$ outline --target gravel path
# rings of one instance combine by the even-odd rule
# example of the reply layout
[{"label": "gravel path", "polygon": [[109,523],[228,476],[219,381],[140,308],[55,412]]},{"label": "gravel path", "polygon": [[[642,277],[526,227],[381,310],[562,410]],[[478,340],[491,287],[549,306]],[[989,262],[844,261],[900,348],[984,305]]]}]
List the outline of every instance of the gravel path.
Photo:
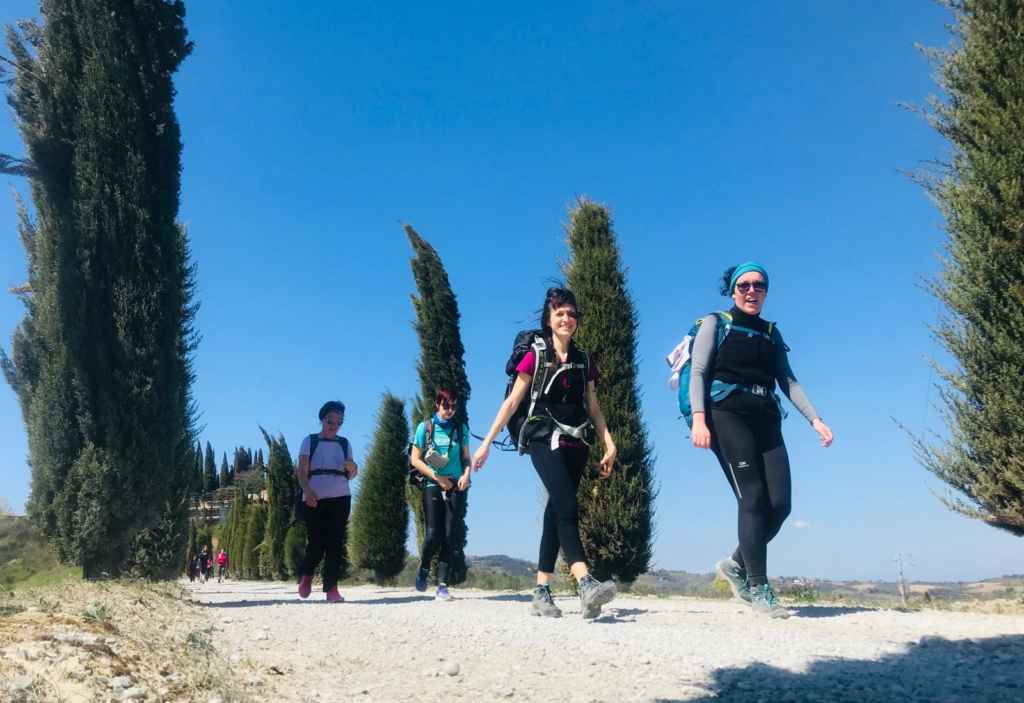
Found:
[{"label": "gravel path", "polygon": [[187,584],[197,601],[209,608],[215,646],[236,666],[250,672],[249,685],[263,688],[259,699],[293,701],[440,701],[697,701],[979,701],[990,703],[1024,702],[1024,616],[957,613],[934,611],[908,613],[850,607],[804,606],[794,608],[794,617],[783,622],[757,618],[738,603],[682,598],[619,597],[593,622],[582,621],[576,598],[555,598],[565,615],[559,620],[529,617],[529,594],[454,590],[457,600],[445,603],[407,589],[366,586],[343,589],[347,603],[330,606],[316,590],[308,602],[297,599],[294,585],[259,582]]}]

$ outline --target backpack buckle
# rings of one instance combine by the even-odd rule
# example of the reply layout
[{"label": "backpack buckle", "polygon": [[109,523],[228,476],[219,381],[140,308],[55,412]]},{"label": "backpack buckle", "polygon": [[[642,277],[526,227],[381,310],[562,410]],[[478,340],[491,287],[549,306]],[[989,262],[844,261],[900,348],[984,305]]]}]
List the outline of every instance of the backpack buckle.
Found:
[{"label": "backpack buckle", "polygon": [[755,384],[750,386],[750,392],[757,396],[766,397],[768,394],[767,388],[764,386]]}]

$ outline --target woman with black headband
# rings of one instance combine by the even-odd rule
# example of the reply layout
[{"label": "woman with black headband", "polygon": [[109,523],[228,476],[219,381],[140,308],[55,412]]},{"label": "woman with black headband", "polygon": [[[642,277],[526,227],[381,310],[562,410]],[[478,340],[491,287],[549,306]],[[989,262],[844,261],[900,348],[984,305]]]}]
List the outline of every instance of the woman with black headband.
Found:
[{"label": "woman with black headband", "polygon": [[739,503],[738,527],[739,545],[731,555],[716,564],[717,573],[728,582],[734,595],[750,604],[754,612],[776,618],[787,618],[790,614],[778,601],[767,579],[767,545],[778,532],[791,510],[791,484],[789,458],[781,433],[782,408],[775,390],[776,383],[818,434],[823,447],[829,447],[834,437],[800,386],[789,364],[786,346],[776,326],[760,318],[769,287],[769,275],[762,265],[751,261],[728,269],[723,276],[721,293],[732,298],[733,306],[728,313],[714,313],[703,318],[693,343],[689,396],[693,412],[692,441],[695,447],[713,450]]}]

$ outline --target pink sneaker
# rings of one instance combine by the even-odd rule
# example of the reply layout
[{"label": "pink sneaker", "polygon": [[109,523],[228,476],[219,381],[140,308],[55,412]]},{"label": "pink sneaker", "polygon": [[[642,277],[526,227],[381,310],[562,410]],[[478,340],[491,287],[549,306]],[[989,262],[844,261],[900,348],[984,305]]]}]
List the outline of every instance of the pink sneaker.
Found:
[{"label": "pink sneaker", "polygon": [[336,586],[326,593],[326,601],[330,603],[339,603],[344,602],[344,598],[340,594],[338,590],[337,586]]},{"label": "pink sneaker", "polygon": [[304,599],[309,597],[311,593],[312,577],[307,575],[301,577],[298,587],[298,595]]}]

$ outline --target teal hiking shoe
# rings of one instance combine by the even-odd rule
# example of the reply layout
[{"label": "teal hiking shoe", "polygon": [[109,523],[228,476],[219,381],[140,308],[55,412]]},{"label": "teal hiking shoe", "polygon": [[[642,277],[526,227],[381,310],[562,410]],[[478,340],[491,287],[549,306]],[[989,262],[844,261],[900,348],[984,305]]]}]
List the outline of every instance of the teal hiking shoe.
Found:
[{"label": "teal hiking shoe", "polygon": [[545,585],[538,585],[533,592],[533,596],[531,606],[531,614],[535,616],[558,618],[562,617],[562,611],[554,604],[552,595],[549,586]]},{"label": "teal hiking shoe", "polygon": [[716,574],[729,585],[734,597],[747,603],[751,603],[752,597],[750,587],[748,583],[746,571],[734,560],[730,556],[717,562],[715,566]]},{"label": "teal hiking shoe", "polygon": [[613,600],[616,594],[616,584],[610,580],[603,582],[599,581],[589,574],[578,582],[578,588],[582,610],[583,619],[594,619],[600,614],[602,606]]},{"label": "teal hiking shoe", "polygon": [[750,602],[752,610],[755,614],[767,616],[776,619],[785,619],[789,618],[791,614],[778,600],[773,590],[769,584],[764,584],[760,586],[752,586],[750,590],[752,598]]},{"label": "teal hiking shoe", "polygon": [[418,592],[422,592],[426,591],[428,583],[429,570],[420,568],[417,573],[415,583],[415,587]]}]

